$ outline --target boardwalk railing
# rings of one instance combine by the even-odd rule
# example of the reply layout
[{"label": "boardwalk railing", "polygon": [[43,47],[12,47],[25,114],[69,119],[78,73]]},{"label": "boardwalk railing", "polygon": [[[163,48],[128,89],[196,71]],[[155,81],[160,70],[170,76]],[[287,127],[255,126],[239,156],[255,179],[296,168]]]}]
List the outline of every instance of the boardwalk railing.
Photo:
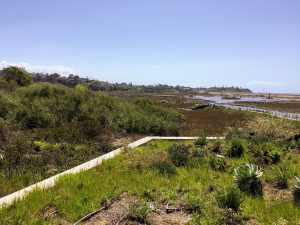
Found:
[{"label": "boardwalk railing", "polygon": [[252,107],[242,106],[233,105],[223,104],[213,103],[209,103],[210,106],[220,108],[226,108],[239,110],[255,112],[261,113],[265,113],[270,115],[288,119],[296,120],[300,120],[300,114],[294,113],[283,112],[272,110],[265,109]]},{"label": "boardwalk railing", "polygon": [[[41,189],[48,188],[54,186],[57,180],[61,177],[68,174],[75,174],[84,171],[88,170],[101,164],[104,160],[112,158],[117,155],[120,154],[125,147],[122,147],[115,150],[96,158],[75,167],[56,175],[37,183],[18,191],[1,198],[0,199],[0,208],[11,204],[15,201],[23,198],[28,194],[33,191],[37,189]],[[152,140],[192,140],[198,137],[165,137],[153,136],[149,136],[136,141],[129,144],[127,147],[133,148],[144,144]],[[217,137],[207,137],[207,139],[217,139]]]}]

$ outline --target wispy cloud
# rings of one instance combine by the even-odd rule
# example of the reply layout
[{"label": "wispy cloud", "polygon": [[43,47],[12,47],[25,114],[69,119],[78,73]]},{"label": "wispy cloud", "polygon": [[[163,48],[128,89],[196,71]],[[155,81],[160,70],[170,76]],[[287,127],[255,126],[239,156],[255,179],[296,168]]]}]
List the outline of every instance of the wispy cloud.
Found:
[{"label": "wispy cloud", "polygon": [[30,72],[49,73],[56,73],[67,76],[67,75],[76,73],[74,72],[76,71],[72,68],[67,66],[61,65],[52,66],[38,65],[33,65],[28,63],[22,62],[24,63],[10,63],[6,61],[0,61],[0,69],[10,65],[22,67],[26,69],[26,70]]},{"label": "wispy cloud", "polygon": [[266,86],[279,86],[280,84],[279,82],[263,81],[250,81],[245,83],[247,84],[245,85],[251,85]]}]

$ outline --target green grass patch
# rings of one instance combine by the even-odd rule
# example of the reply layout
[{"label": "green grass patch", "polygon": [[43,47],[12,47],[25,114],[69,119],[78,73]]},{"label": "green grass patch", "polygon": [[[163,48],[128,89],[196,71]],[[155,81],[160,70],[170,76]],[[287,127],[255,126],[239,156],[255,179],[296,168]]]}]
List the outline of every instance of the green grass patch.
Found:
[{"label": "green grass patch", "polygon": [[[84,215],[98,208],[105,203],[117,198],[124,192],[136,196],[144,201],[152,201],[159,205],[175,202],[181,199],[183,205],[193,213],[193,220],[201,224],[209,224],[216,222],[224,221],[229,212],[225,208],[229,205],[228,200],[230,196],[224,195],[224,208],[220,207],[216,200],[215,196],[227,186],[236,186],[233,169],[247,162],[254,161],[251,152],[246,152],[239,158],[225,158],[227,167],[226,171],[219,171],[211,168],[208,157],[215,153],[209,152],[205,155],[197,156],[191,155],[186,166],[175,167],[177,173],[170,176],[159,175],[157,168],[153,168],[153,164],[164,161],[168,161],[168,149],[175,141],[159,140],[161,141],[152,141],[135,149],[127,149],[121,154],[105,162],[96,168],[74,175],[68,175],[60,178],[55,187],[44,190],[38,190],[27,196],[24,200],[16,202],[10,206],[0,211],[0,224],[54,224],[54,219],[45,219],[45,211],[49,208],[53,208],[59,211],[58,221],[63,220],[74,222]],[[271,224],[286,220],[288,224],[297,224],[300,220],[300,208],[294,205],[292,199],[282,200],[272,200],[266,192],[261,196],[252,196],[245,194],[243,201],[236,212],[232,212],[237,220],[255,219],[262,224]],[[300,173],[299,154],[291,153],[287,156],[283,157],[279,164],[288,163],[293,173]],[[263,170],[264,174],[261,178],[264,186],[269,184],[272,180],[273,165],[264,165]],[[193,145],[192,141],[182,141],[187,145]],[[293,190],[293,185],[289,185],[290,190]]]}]

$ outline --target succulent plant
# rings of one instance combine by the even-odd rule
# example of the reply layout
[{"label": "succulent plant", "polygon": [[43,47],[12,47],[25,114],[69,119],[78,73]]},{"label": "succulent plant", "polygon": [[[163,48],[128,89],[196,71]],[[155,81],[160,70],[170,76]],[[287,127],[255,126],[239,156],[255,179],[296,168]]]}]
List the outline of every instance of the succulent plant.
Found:
[{"label": "succulent plant", "polygon": [[262,183],[260,179],[263,173],[262,171],[257,165],[248,163],[244,164],[239,167],[234,169],[235,176],[234,177],[239,188],[242,191],[252,195],[261,195],[262,193]]}]

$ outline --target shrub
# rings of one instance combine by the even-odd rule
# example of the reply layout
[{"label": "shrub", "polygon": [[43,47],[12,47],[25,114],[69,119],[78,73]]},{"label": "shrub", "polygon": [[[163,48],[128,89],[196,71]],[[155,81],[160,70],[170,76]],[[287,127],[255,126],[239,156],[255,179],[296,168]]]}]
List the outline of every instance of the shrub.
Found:
[{"label": "shrub", "polygon": [[210,155],[208,159],[209,164],[212,169],[219,171],[226,171],[227,167],[226,158],[225,160],[224,156],[219,156],[221,155],[216,156],[214,155]]},{"label": "shrub", "polygon": [[195,140],[194,144],[199,147],[204,147],[207,143],[207,139],[206,135],[202,134]]},{"label": "shrub", "polygon": [[276,182],[276,186],[281,189],[287,189],[288,187],[288,180],[290,173],[289,168],[285,165],[280,165],[277,167]]},{"label": "shrub", "polygon": [[212,151],[214,153],[221,153],[222,147],[222,142],[219,140],[215,140],[217,141],[213,142]]},{"label": "shrub", "polygon": [[139,204],[135,204],[129,207],[128,213],[127,216],[128,219],[134,221],[144,224],[149,224],[148,217],[148,215],[151,211],[150,207],[145,203],[144,203],[140,205]]},{"label": "shrub", "polygon": [[155,170],[157,170],[160,175],[171,176],[177,175],[176,174],[176,167],[174,165],[167,161],[163,161],[159,162],[155,162],[152,166]]},{"label": "shrub", "polygon": [[300,177],[297,177],[296,175],[295,180],[296,184],[295,182],[295,188],[293,194],[294,202],[296,205],[300,205]]},{"label": "shrub", "polygon": [[30,140],[26,135],[19,133],[15,133],[11,131],[9,127],[4,124],[0,123],[0,147],[1,159],[6,177],[11,180],[13,173],[17,174],[21,173],[24,169],[26,164],[26,158],[28,158],[29,153],[32,148]]},{"label": "shrub", "polygon": [[284,152],[283,147],[278,144],[271,142],[264,142],[266,143],[259,144],[254,146],[254,152],[255,156],[265,164],[274,164],[280,162],[282,156]]},{"label": "shrub", "polygon": [[184,166],[187,164],[189,157],[189,150],[187,146],[183,144],[179,143],[174,143],[176,144],[171,145],[168,150],[168,154],[170,159],[175,166]]},{"label": "shrub", "polygon": [[242,139],[241,139],[237,137],[233,137],[231,140],[230,139],[229,146],[227,150],[227,155],[230,157],[241,157],[245,151],[245,145]]},{"label": "shrub", "polygon": [[242,193],[239,189],[234,186],[230,186],[226,188],[216,192],[215,198],[219,207],[223,208],[227,208],[237,211],[240,209],[240,206],[244,199],[244,197]]},{"label": "shrub", "polygon": [[262,183],[260,179],[263,173],[260,168],[256,165],[247,163],[248,164],[244,164],[239,167],[234,169],[235,176],[234,177],[239,188],[242,191],[252,195],[262,195]]},{"label": "shrub", "polygon": [[297,124],[294,123],[294,121],[288,121],[282,118],[277,118],[271,117],[273,118],[263,117],[257,117],[252,120],[246,123],[249,130],[253,132],[256,135],[266,139],[273,138],[278,138],[287,139],[295,136],[298,132]]},{"label": "shrub", "polygon": [[207,153],[207,152],[206,148],[194,147],[193,146],[190,150],[190,153],[191,157],[195,157],[200,158],[204,157]]}]

